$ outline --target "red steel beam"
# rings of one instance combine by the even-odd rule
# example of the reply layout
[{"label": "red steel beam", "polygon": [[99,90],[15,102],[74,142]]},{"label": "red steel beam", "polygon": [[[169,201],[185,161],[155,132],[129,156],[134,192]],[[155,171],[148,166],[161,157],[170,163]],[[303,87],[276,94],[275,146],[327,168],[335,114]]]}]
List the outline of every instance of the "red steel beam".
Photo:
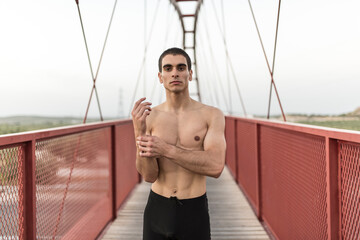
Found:
[{"label": "red steel beam", "polygon": [[[202,0],[195,1],[193,0],[193,2],[197,2],[197,5],[194,14],[182,14],[181,9],[179,6],[178,2],[181,2],[181,0],[170,0],[170,1],[173,5],[179,16],[183,31],[183,48],[186,49],[193,49],[194,51],[194,62],[196,62],[196,32],[197,20],[201,4],[202,4]],[[193,29],[191,30],[186,30],[185,28],[184,21],[184,17],[194,17],[194,22]],[[184,36],[188,33],[193,33],[193,41],[194,47],[186,47],[186,37]],[[197,92],[198,99],[201,103],[201,96],[200,91],[199,82],[200,81],[196,80]],[[198,75],[197,67],[195,64],[194,70],[196,74],[197,77]]]},{"label": "red steel beam", "polygon": [[340,140],[360,143],[360,133],[359,131],[339,129],[330,128],[326,127],[314,126],[304,124],[284,122],[277,122],[269,120],[253,118],[252,119],[248,118],[237,117],[231,116],[225,116],[228,118],[239,119],[242,121],[261,124],[261,125],[266,126],[295,131],[325,137],[327,137]]},{"label": "red steel beam", "polygon": [[70,126],[56,128],[41,130],[32,131],[20,133],[10,134],[0,136],[0,146],[9,145],[17,143],[26,142],[34,140],[44,139],[59,136],[69,135],[70,134],[83,132],[85,131],[98,129],[112,126],[113,125],[120,125],[127,124],[132,121],[130,120],[103,121],[105,122],[92,123],[82,124]]},{"label": "red steel beam", "polygon": [[[132,120],[128,119],[129,120],[105,121],[106,122],[93,123],[55,128],[22,133],[10,134],[0,136],[0,146],[4,146],[19,143],[31,141],[37,139],[44,139],[59,136],[82,132],[90,130],[98,129],[115,125],[121,125],[129,123]],[[314,126],[302,124],[285,122],[280,123],[278,122],[268,120],[253,118],[254,119],[246,118],[242,118],[230,116],[225,116],[228,118],[240,119],[248,122],[261,124],[261,125],[302,132],[314,135],[322,136],[340,140],[355,142],[360,142],[360,132],[351,130],[343,130],[324,127]]]},{"label": "red steel beam", "polygon": [[[180,16],[183,18],[186,17],[195,17],[195,15],[193,14],[184,14]],[[185,30],[185,32],[186,32],[186,31]]]},{"label": "red steel beam", "polygon": [[[59,136],[82,132],[90,130],[98,129],[115,125],[122,125],[131,122],[131,118],[127,120],[107,121],[95,123],[92,123],[70,126],[27,132],[22,133],[10,134],[0,136],[0,146],[4,146],[19,143],[31,141],[37,139],[44,139]],[[340,140],[355,142],[360,142],[360,131],[345,130],[335,129],[331,128],[307,125],[303,124],[284,122],[281,123],[273,121],[262,119],[252,118],[254,119],[246,118],[242,118],[230,116],[225,116],[228,118],[240,119],[248,122],[261,124],[261,125],[273,127],[307,133],[314,135],[322,136]]]}]

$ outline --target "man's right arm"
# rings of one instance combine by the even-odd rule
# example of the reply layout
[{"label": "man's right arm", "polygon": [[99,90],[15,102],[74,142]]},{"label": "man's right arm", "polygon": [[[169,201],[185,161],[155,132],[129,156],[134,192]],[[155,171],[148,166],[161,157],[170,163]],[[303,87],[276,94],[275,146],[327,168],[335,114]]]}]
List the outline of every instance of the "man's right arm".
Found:
[{"label": "man's right arm", "polygon": [[[146,120],[151,111],[151,106],[150,108],[151,103],[147,102],[142,102],[146,99],[142,98],[136,102],[132,111],[132,116],[135,134],[135,139],[140,136],[144,136],[149,133],[147,127]],[[155,182],[158,176],[159,169],[157,159],[149,157],[144,157],[140,156],[140,152],[138,144],[136,144],[137,149],[136,158],[136,165],[137,171],[141,174],[145,181],[150,182]]]}]

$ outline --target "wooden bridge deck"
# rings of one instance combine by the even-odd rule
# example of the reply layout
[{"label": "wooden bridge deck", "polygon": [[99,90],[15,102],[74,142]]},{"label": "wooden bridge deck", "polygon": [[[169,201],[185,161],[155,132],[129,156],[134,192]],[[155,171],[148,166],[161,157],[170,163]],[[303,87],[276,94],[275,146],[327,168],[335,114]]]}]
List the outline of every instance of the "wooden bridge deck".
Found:
[{"label": "wooden bridge deck", "polygon": [[[250,206],[231,176],[227,168],[225,168],[220,178],[216,179],[208,178],[207,183],[207,193],[208,197],[211,227],[211,235],[213,240],[222,240],[265,239],[270,239],[260,223],[257,219]],[[116,239],[127,240],[142,240],[142,233],[143,213],[150,189],[150,184],[144,182],[138,185],[134,190],[128,200],[119,211],[117,219],[108,227],[100,238],[103,240],[112,240]]]}]

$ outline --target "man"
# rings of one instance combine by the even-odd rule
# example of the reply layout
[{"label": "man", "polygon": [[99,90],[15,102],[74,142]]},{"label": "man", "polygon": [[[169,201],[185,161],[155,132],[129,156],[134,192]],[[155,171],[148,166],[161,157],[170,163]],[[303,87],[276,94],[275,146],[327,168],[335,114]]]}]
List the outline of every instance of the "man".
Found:
[{"label": "man", "polygon": [[142,98],[136,102],[132,111],[132,115],[137,147],[136,168],[145,181],[152,183],[150,194],[144,214],[143,240],[167,239],[204,240],[210,240],[210,226],[206,192],[206,176],[218,178],[224,168],[226,143],[224,136],[225,119],[222,113],[219,109],[205,105],[190,98],[188,86],[192,78],[191,61],[186,52],[178,48],[172,48],[165,51],[159,58],[159,71],[158,76],[160,83],[164,85],[166,92],[166,101],[153,109],[150,102],[144,102],[145,98]]}]

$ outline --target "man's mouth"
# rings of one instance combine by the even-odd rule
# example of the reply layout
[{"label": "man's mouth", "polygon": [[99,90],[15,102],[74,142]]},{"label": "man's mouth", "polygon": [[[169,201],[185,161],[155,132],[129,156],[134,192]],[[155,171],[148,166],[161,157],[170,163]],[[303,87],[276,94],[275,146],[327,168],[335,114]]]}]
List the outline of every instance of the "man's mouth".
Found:
[{"label": "man's mouth", "polygon": [[172,84],[181,84],[181,81],[171,81],[173,82],[169,82]]}]

